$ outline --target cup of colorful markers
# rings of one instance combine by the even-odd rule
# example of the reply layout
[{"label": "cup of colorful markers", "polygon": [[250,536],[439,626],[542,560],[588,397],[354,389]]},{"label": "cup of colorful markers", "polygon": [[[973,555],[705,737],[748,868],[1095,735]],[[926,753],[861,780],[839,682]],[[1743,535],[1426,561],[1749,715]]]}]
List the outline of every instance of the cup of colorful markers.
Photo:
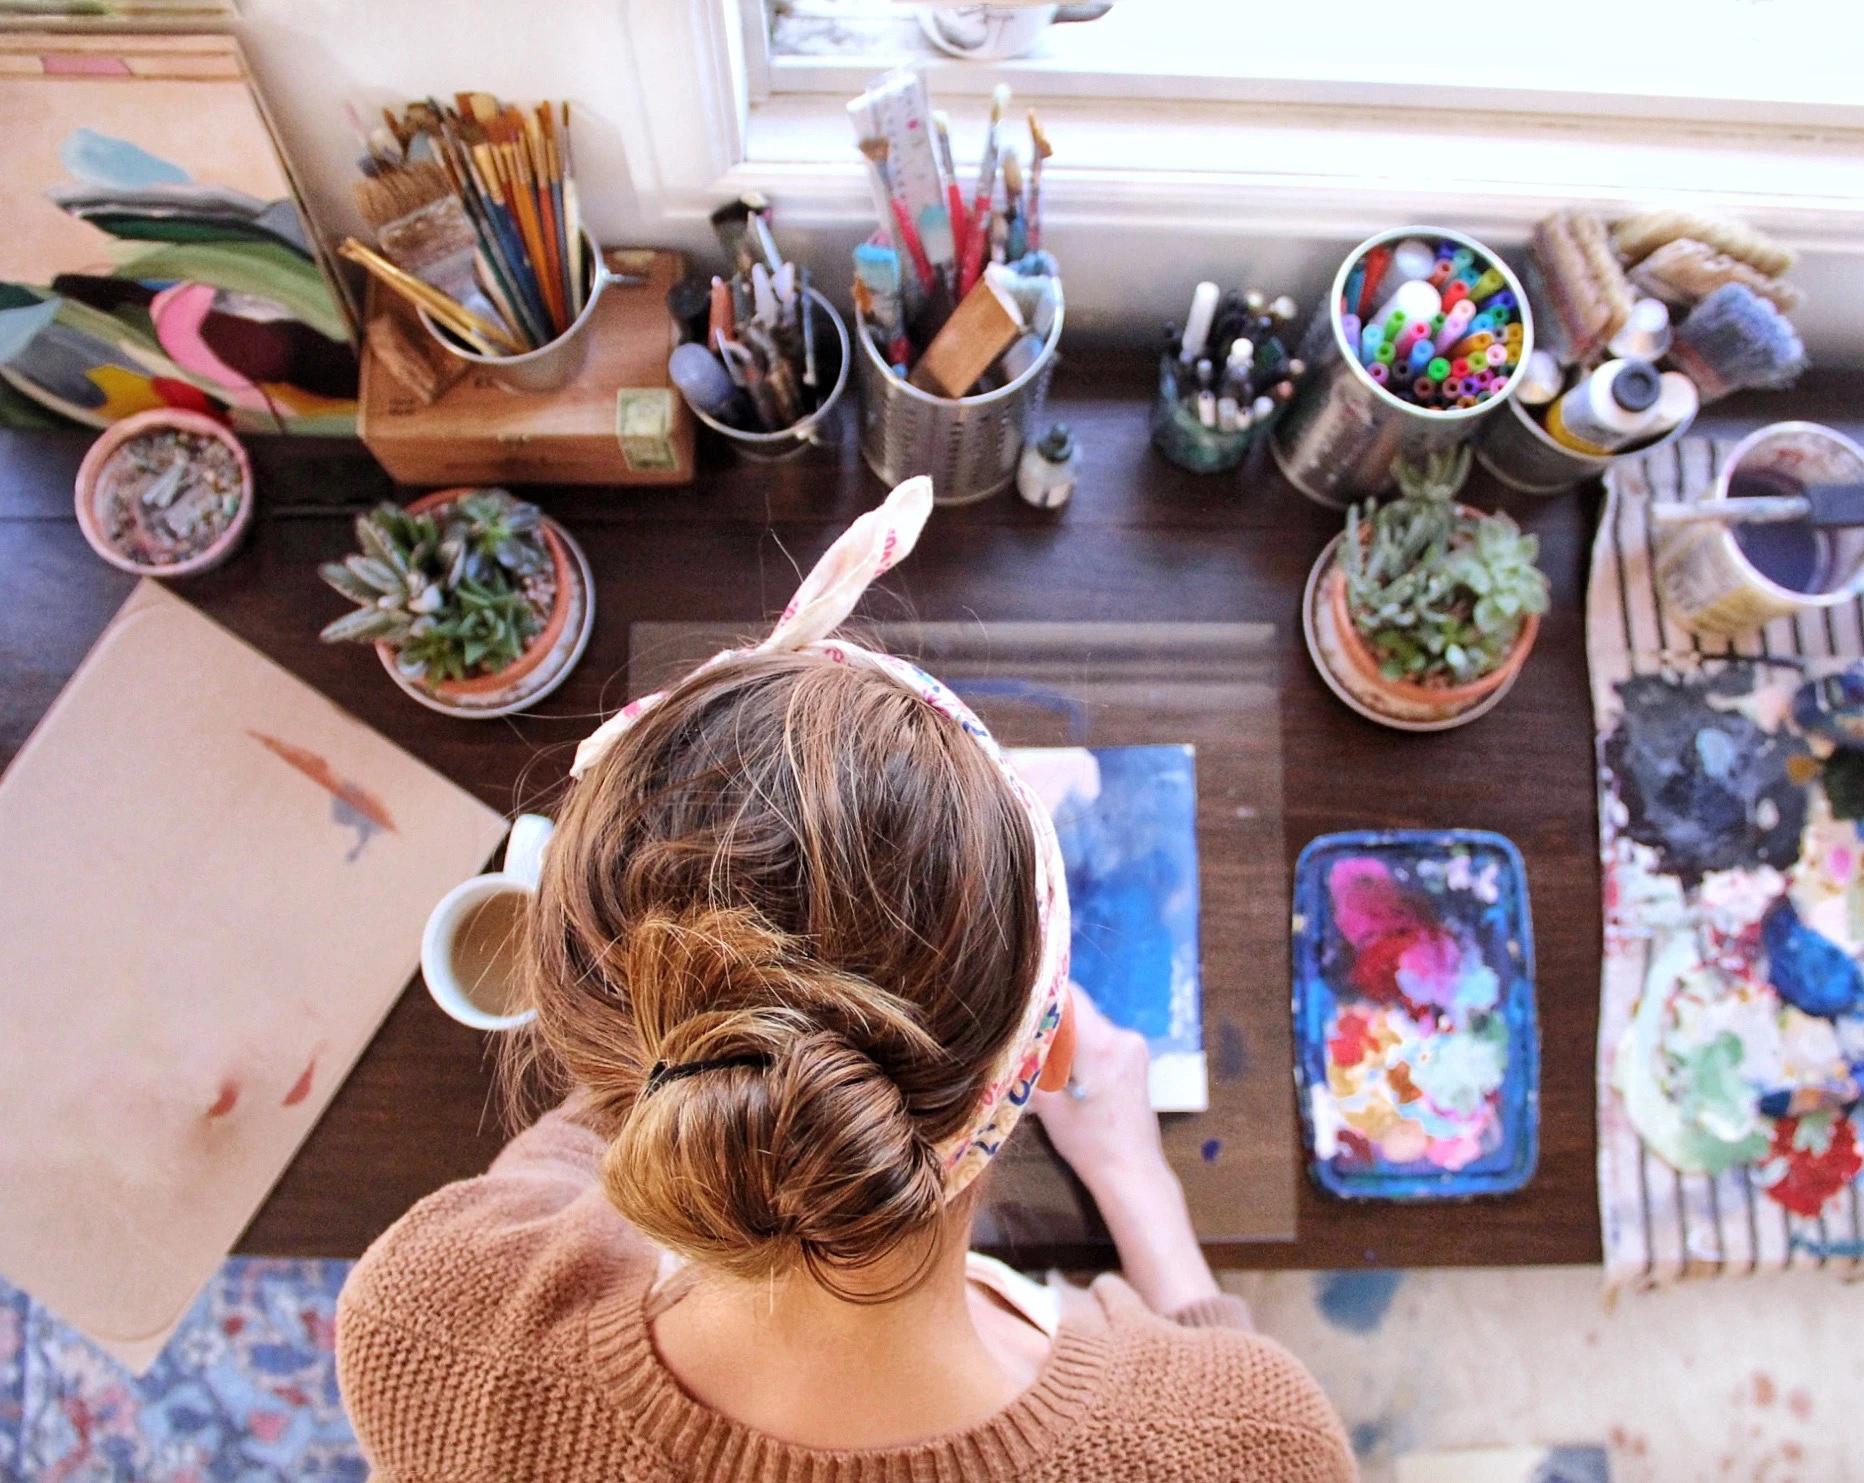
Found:
[{"label": "cup of colorful markers", "polygon": [[1412,226],[1374,236],[1348,254],[1335,276],[1328,299],[1302,348],[1311,373],[1270,442],[1282,472],[1309,497],[1337,508],[1388,488],[1399,455],[1427,453],[1463,442],[1512,394],[1533,345],[1531,310],[1521,281],[1499,257],[1474,239],[1442,227]]},{"label": "cup of colorful markers", "polygon": [[1272,298],[1258,290],[1221,295],[1216,283],[1198,283],[1182,330],[1175,322],[1166,324],[1150,426],[1153,445],[1172,463],[1195,473],[1219,472],[1239,466],[1251,446],[1270,430],[1292,397],[1306,366],[1288,348],[1297,307],[1287,294]]}]

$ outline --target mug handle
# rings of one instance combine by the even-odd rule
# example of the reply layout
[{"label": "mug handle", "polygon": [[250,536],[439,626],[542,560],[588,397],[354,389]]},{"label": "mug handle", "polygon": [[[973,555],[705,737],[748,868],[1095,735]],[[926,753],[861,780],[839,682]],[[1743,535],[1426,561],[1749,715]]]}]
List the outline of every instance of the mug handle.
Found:
[{"label": "mug handle", "polygon": [[528,813],[519,816],[514,822],[510,831],[503,859],[503,873],[522,880],[534,890],[541,877],[544,850],[554,832],[554,822],[546,816]]}]

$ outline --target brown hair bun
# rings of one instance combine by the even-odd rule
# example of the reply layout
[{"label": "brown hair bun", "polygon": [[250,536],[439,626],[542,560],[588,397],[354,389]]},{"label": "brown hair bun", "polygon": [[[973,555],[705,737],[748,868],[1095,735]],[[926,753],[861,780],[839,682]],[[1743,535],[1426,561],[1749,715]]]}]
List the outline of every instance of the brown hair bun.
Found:
[{"label": "brown hair bun", "polygon": [[939,1053],[909,1004],[858,978],[795,957],[784,937],[746,908],[713,908],[678,916],[656,913],[638,922],[625,943],[620,978],[628,985],[644,1057],[673,1069],[738,1058],[765,1058],[765,1066],[729,1065],[647,1084],[633,1067],[605,1091],[631,1098],[603,1164],[605,1187],[621,1212],[651,1238],[700,1262],[742,1277],[763,1277],[802,1263],[817,1271],[868,1267],[935,1222],[941,1207],[940,1169],[884,1065]]}]

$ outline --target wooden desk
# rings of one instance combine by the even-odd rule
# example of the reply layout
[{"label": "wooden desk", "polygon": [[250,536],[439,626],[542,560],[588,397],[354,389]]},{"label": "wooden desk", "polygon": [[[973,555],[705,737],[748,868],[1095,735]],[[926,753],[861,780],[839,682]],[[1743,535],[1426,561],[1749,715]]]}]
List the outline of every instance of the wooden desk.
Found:
[{"label": "wooden desk", "polygon": [[[1296,1243],[1214,1247],[1213,1259],[1233,1266],[1498,1265],[1597,1262],[1593,1079],[1601,936],[1592,747],[1581,607],[1594,494],[1547,501],[1502,497],[1481,477],[1470,497],[1509,508],[1539,537],[1555,605],[1516,690],[1493,716],[1460,732],[1408,737],[1359,720],[1326,691],[1305,654],[1297,613],[1303,579],[1341,518],[1298,495],[1263,458],[1241,475],[1200,478],[1171,469],[1145,445],[1150,370],[1126,359],[1081,355],[1063,361],[1051,406],[1080,436],[1086,469],[1072,506],[1055,520],[1009,498],[940,513],[875,616],[1272,621],[1280,631],[1286,860],[1317,833],[1362,827],[1463,826],[1498,830],[1526,856],[1537,930],[1543,1066],[1541,1169],[1521,1195],[1472,1206],[1342,1206],[1301,1181]],[[881,492],[854,452],[851,414],[843,452],[775,466],[728,463],[710,449],[690,490],[537,491],[541,504],[574,527],[601,578],[590,656],[536,718],[466,725],[408,704],[364,654],[319,644],[315,631],[337,609],[313,567],[351,548],[350,515],[393,489],[357,444],[252,439],[262,504],[249,545],[231,565],[181,587],[190,600],[348,709],[504,811],[534,803],[560,776],[591,715],[620,697],[629,623],[646,620],[755,622],[788,599],[799,560],[811,556]],[[500,1144],[480,1037],[433,1014],[417,984],[400,1003],[245,1236],[242,1251],[286,1255],[354,1255],[424,1192],[482,1169]],[[0,564],[7,595],[0,625],[0,763],[9,761],[131,585],[90,555],[72,520],[71,486],[88,434],[0,434]],[[1754,399],[1714,424],[1721,433],[1789,415],[1843,422],[1846,385],[1833,379],[1789,398]],[[1286,965],[1263,964],[1263,993],[1285,995]],[[1020,1252],[1025,1260],[1093,1261],[1104,1252]]]}]

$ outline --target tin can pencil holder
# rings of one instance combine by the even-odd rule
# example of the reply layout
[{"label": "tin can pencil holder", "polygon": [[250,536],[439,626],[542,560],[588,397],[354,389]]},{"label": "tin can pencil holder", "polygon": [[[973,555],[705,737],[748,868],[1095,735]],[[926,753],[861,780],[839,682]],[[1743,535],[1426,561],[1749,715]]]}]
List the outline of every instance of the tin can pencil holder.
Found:
[{"label": "tin can pencil holder", "polygon": [[[1777,618],[1848,604],[1864,587],[1864,528],[1817,529],[1802,520],[1780,524],[1733,526],[1716,521],[1658,526],[1655,576],[1666,606],[1686,627],[1698,633],[1737,638]],[[1716,483],[1699,497],[1706,503],[1750,495],[1795,495],[1811,485],[1864,483],[1864,449],[1837,431],[1809,422],[1784,422],[1762,427],[1742,440],[1724,457]]]},{"label": "tin can pencil holder", "polygon": [[1685,419],[1653,442],[1607,455],[1585,455],[1555,441],[1519,401],[1510,398],[1502,410],[1484,421],[1475,444],[1475,457],[1502,484],[1520,492],[1544,496],[1562,495],[1586,479],[1602,475],[1621,458],[1636,457],[1673,443],[1688,431],[1694,416]]},{"label": "tin can pencil holder", "polygon": [[1031,365],[1006,385],[984,394],[952,399],[925,392],[893,373],[876,348],[864,320],[857,319],[855,359],[861,399],[861,447],[865,462],[889,486],[917,475],[931,476],[936,504],[969,504],[1000,492],[1013,482],[1026,437],[1039,417],[1051,379],[1065,316],[1060,283],[1056,283],[1053,319],[1041,350]]},{"label": "tin can pencil holder", "polygon": [[612,284],[641,281],[611,271],[592,237],[585,231],[582,246],[589,274],[589,291],[581,311],[567,329],[546,344],[520,354],[500,356],[475,352],[432,318],[424,308],[416,310],[424,326],[437,343],[457,358],[485,370],[493,381],[508,390],[521,393],[543,393],[559,390],[573,382],[586,362],[590,339],[588,332],[601,296]]},{"label": "tin can pencil holder", "polygon": [[687,404],[696,419],[726,440],[736,453],[749,460],[775,462],[791,458],[811,447],[835,443],[836,413],[849,379],[850,349],[847,325],[831,302],[814,287],[806,291],[817,312],[824,316],[833,330],[833,338],[825,341],[818,335],[819,349],[834,356],[833,382],[815,409],[788,428],[768,432],[737,427],[719,420],[688,400]]},{"label": "tin can pencil holder", "polygon": [[[1382,493],[1392,483],[1395,463],[1401,455],[1423,455],[1464,443],[1510,398],[1533,347],[1532,311],[1520,279],[1496,254],[1472,238],[1447,228],[1414,225],[1374,235],[1344,258],[1305,341],[1302,356],[1308,367],[1307,378],[1271,437],[1269,446],[1282,473],[1302,492],[1325,506],[1342,509],[1356,500]],[[1348,344],[1341,306],[1350,282],[1359,283],[1368,255],[1378,251],[1389,257],[1394,247],[1411,239],[1447,246],[1464,264],[1476,264],[1513,298],[1512,322],[1521,325],[1511,372],[1473,405],[1423,406],[1395,395],[1361,364],[1361,346]]]}]

